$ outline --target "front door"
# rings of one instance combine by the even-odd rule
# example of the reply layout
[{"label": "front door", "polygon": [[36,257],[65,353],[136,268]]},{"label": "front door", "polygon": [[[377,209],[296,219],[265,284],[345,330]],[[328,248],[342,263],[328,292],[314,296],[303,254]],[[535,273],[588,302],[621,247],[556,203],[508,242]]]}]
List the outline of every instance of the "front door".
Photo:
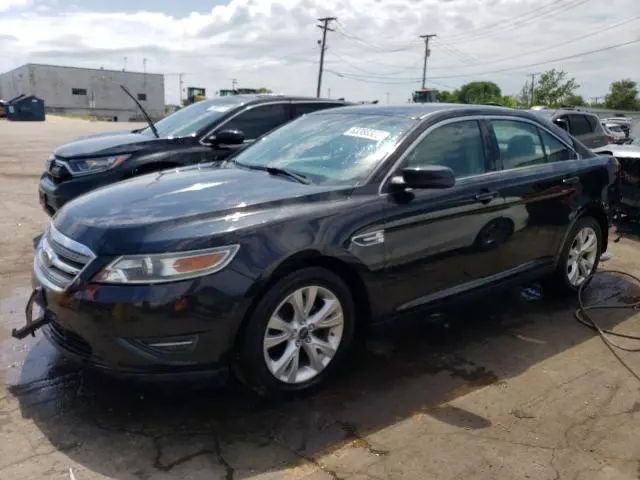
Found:
[{"label": "front door", "polygon": [[497,257],[500,246],[509,234],[509,226],[503,215],[504,199],[497,193],[495,179],[498,174],[488,152],[487,141],[477,120],[457,120],[432,128],[409,152],[400,168],[433,165],[442,165],[452,168],[457,178],[454,188],[439,190],[415,190],[401,195],[388,193],[385,208],[384,242],[386,250],[386,292],[396,311],[400,312],[425,305],[458,292],[482,285],[493,275],[498,273]]}]

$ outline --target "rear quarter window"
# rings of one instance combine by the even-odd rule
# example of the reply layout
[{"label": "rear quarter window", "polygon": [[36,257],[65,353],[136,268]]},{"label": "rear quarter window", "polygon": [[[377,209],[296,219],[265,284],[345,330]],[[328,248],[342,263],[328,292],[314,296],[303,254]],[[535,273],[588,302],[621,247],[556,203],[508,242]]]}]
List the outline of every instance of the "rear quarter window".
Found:
[{"label": "rear quarter window", "polygon": [[586,135],[592,133],[594,130],[591,125],[586,116],[582,115],[574,115],[569,115],[570,129],[572,134],[577,136]]}]

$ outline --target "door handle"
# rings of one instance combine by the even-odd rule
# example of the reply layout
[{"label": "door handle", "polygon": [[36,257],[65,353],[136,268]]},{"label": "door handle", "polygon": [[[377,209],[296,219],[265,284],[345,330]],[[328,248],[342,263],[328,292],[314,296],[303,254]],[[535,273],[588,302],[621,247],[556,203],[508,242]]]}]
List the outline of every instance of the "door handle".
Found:
[{"label": "door handle", "polygon": [[491,191],[487,192],[484,192],[474,195],[474,200],[478,202],[487,202],[493,199],[498,197],[499,193],[495,191]]},{"label": "door handle", "polygon": [[563,181],[562,179],[563,184],[571,185],[576,184],[580,181],[579,177],[575,176],[573,177],[564,178]]}]

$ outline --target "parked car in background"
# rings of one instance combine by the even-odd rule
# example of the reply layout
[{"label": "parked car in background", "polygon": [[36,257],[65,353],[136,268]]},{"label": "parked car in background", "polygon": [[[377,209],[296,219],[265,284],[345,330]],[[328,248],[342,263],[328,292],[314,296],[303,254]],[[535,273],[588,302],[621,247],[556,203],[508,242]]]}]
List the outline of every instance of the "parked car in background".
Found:
[{"label": "parked car in background", "polygon": [[[347,105],[345,101],[278,95],[237,95],[201,101],[179,110],[154,124],[149,118],[149,127],[129,132],[111,133],[89,136],[59,147],[47,161],[45,169],[40,178],[39,191],[40,203],[48,215],[52,216],[67,202],[94,189],[142,174],[196,163],[222,160],[244,148],[265,133],[301,115],[318,110]],[[240,145],[234,141],[238,131],[242,133],[244,140]]]},{"label": "parked car in background", "polygon": [[631,118],[623,116],[617,116],[615,117],[609,117],[604,120],[609,124],[614,124],[619,126],[621,130],[625,133],[627,139],[629,137],[632,123]]},{"label": "parked car in background", "polygon": [[239,378],[261,395],[276,396],[306,390],[325,380],[342,362],[356,332],[369,324],[435,309],[511,284],[542,278],[557,291],[575,292],[597,268],[600,253],[607,249],[610,192],[618,175],[616,160],[596,155],[549,121],[534,114],[507,108],[433,103],[398,106],[362,105],[314,112],[273,131],[228,161],[147,174],[94,191],[62,207],[37,246],[33,266],[34,292],[26,309],[31,321],[37,304],[45,312],[13,336],[20,338],[43,326],[45,336],[66,355],[108,372],[161,376],[233,369]]},{"label": "parked car in background", "polygon": [[632,139],[630,143],[615,145],[610,145],[598,150],[597,153],[603,155],[613,155],[619,162],[621,167],[620,184],[620,202],[618,207],[619,213],[631,220],[636,221],[640,221],[640,123],[637,123],[634,129],[633,125],[630,132]]},{"label": "parked car in background", "polygon": [[6,116],[6,103],[5,101],[0,99],[0,118],[5,118]]},{"label": "parked car in background", "polygon": [[627,136],[626,135],[619,125],[612,123],[608,123],[603,120],[601,124],[606,134],[610,137],[611,141],[610,143],[621,143],[626,140]]},{"label": "parked car in background", "polygon": [[568,132],[590,149],[596,149],[607,145],[613,141],[603,129],[600,119],[594,114],[580,109],[539,109],[532,111],[536,114],[547,118],[560,127]]}]

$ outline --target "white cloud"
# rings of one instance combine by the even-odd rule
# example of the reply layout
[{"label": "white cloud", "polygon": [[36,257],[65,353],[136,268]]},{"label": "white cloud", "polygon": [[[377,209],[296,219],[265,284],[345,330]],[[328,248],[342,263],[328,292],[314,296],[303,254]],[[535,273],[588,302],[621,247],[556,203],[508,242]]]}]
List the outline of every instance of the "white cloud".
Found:
[{"label": "white cloud", "polygon": [[34,0],[0,0],[0,12],[5,12],[15,7],[24,7],[32,3]]},{"label": "white cloud", "polygon": [[[232,0],[228,5],[215,7],[209,14],[190,13],[179,19],[159,12],[99,13],[77,10],[57,14],[26,8],[10,10],[7,6],[26,5],[30,0],[0,0],[0,11],[4,10],[0,35],[0,72],[30,61],[92,67],[122,68],[126,56],[129,70],[140,70],[146,57],[148,71],[167,73],[167,101],[177,101],[179,72],[183,72],[185,85],[204,86],[210,91],[230,87],[234,77],[240,86],[266,86],[278,91],[315,95],[320,32],[316,26],[316,18],[327,15],[337,16],[336,32],[329,32],[323,92],[352,99],[378,99],[384,102],[388,91],[392,101],[403,102],[420,83],[423,45],[418,36],[423,33],[438,33],[432,45],[427,83],[439,88],[456,87],[471,80],[494,80],[507,93],[517,93],[527,79],[526,74],[561,66],[577,79],[585,97],[605,95],[610,82],[623,77],[640,78],[640,43],[584,57],[530,67],[525,66],[639,38],[640,21],[632,21],[602,33],[603,28],[640,15],[640,3],[636,0],[571,0],[565,4],[544,0],[495,0],[355,0],[351,2],[325,0],[320,4],[312,0]],[[481,75],[475,73],[518,67],[507,71]],[[571,42],[567,41],[591,33],[595,35]],[[576,5],[561,11],[563,5]],[[338,77],[337,72],[353,78]],[[553,10],[557,15],[544,14]]]}]

